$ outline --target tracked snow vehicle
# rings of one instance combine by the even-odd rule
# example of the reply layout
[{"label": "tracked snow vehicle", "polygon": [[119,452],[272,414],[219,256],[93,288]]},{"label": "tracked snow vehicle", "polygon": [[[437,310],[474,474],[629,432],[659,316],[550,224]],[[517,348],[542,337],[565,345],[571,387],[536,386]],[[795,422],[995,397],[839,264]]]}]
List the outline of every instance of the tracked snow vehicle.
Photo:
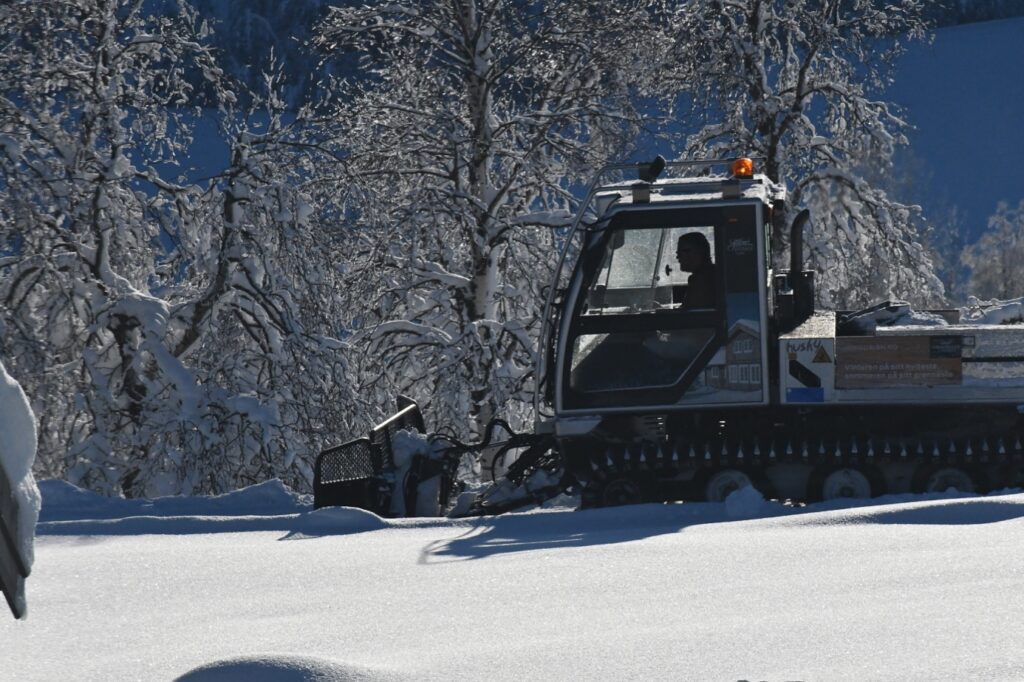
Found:
[{"label": "tracked snow vehicle", "polygon": [[[441,508],[458,487],[457,461],[468,453],[493,464],[515,457],[507,471],[460,513],[494,513],[574,487],[588,507],[661,500],[719,500],[748,483],[770,496],[799,500],[863,497],[906,491],[985,491],[1020,483],[1024,453],[1024,325],[963,324],[955,310],[912,312],[904,302],[886,302],[861,311],[814,311],[814,273],[803,269],[803,229],[809,218],[806,210],[785,226],[785,188],[754,172],[752,160],[666,163],[660,158],[651,164],[609,166],[598,175],[567,240],[545,310],[535,403],[537,419],[533,434],[513,434],[504,423],[493,423],[480,444],[466,445],[442,438],[396,463],[393,440],[400,428],[423,429],[417,407],[410,403],[366,438],[324,452],[316,464],[316,505],[349,504],[395,515]],[[773,234],[789,229],[790,269],[780,273],[772,269]],[[606,177],[637,169],[641,180],[604,183]],[[708,252],[699,262],[689,259],[684,244]],[[658,178],[666,170],[683,176]],[[424,481],[439,481],[425,492]]]}]

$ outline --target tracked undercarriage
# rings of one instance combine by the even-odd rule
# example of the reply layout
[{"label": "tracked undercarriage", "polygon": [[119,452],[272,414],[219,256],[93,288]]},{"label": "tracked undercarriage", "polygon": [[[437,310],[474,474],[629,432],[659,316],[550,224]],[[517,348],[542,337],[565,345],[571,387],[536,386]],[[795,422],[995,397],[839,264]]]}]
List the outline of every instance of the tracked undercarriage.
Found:
[{"label": "tracked undercarriage", "polygon": [[[1015,410],[937,410],[924,407],[853,414],[844,409],[808,412],[780,411],[757,415],[721,413],[682,417],[624,417],[595,429],[594,434],[564,444],[567,467],[581,487],[584,505],[599,506],[648,501],[685,500],[721,501],[737,488],[750,483],[768,497],[805,501],[911,492],[941,492],[953,487],[963,492],[985,492],[1019,481],[1024,460],[1024,422]],[[635,437],[622,437],[632,429]]]}]

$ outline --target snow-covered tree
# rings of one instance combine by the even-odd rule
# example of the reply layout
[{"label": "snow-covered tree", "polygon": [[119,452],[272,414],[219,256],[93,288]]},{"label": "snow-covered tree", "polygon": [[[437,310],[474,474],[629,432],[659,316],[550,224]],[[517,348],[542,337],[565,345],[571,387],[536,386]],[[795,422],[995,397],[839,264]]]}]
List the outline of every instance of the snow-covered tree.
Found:
[{"label": "snow-covered tree", "polygon": [[[2,273],[5,351],[40,412],[40,463],[46,476],[67,472],[74,480],[110,489],[125,472],[105,465],[111,460],[145,459],[140,435],[158,412],[160,421],[173,420],[171,405],[155,399],[160,384],[185,392],[180,363],[162,351],[171,309],[150,291],[158,283],[159,221],[181,222],[191,198],[186,188],[166,182],[153,168],[175,160],[188,140],[182,106],[192,90],[185,73],[195,67],[217,77],[211,56],[201,45],[203,26],[188,12],[158,19],[146,16],[140,1],[59,0],[52,2],[9,2],[0,7],[0,25],[7,40],[0,57],[0,118],[4,257]],[[94,480],[111,473],[115,480]]]},{"label": "snow-covered tree", "polygon": [[644,2],[607,3],[595,0],[454,0],[401,0],[334,9],[320,29],[320,43],[328,54],[356,49],[369,76],[356,85],[351,103],[337,110],[348,176],[366,192],[360,209],[362,246],[354,247],[350,282],[362,293],[362,346],[375,362],[366,375],[379,389],[411,392],[430,401],[433,414],[462,433],[467,428],[460,415],[469,414],[476,430],[495,412],[508,416],[532,388],[532,372],[545,286],[556,254],[554,227],[565,225],[572,202],[570,187],[612,157],[623,155],[641,120],[633,100],[659,45]]},{"label": "snow-covered tree", "polygon": [[[203,197],[216,205],[202,212],[203,223],[188,226],[175,239],[177,248],[169,257],[186,276],[173,287],[172,354],[186,361],[204,388],[194,417],[202,438],[189,448],[194,457],[186,472],[209,489],[222,490],[279,476],[298,488],[312,480],[312,460],[322,443],[338,440],[349,432],[354,407],[349,400],[346,344],[339,339],[347,311],[338,293],[336,236],[316,220],[323,199],[317,178],[318,151],[296,140],[306,124],[304,110],[283,122],[284,99],[272,97],[259,115],[225,117],[232,160],[222,177]],[[279,92],[272,77],[267,91]]]},{"label": "snow-covered tree", "polygon": [[1024,296],[1024,199],[1014,208],[1005,202],[1000,202],[994,215],[989,218],[987,229],[976,242],[965,249],[961,257],[962,263],[970,269],[968,288],[969,293],[981,299],[1009,299]]},{"label": "snow-covered tree", "polygon": [[308,45],[313,27],[326,12],[329,0],[193,0],[194,7],[214,27],[213,42],[218,48],[219,60],[228,73],[254,91],[261,92],[264,72],[274,72],[277,65],[282,65],[280,86],[283,99],[295,108],[313,95],[316,88],[318,54]]},{"label": "snow-covered tree", "polygon": [[308,155],[281,156],[290,131],[280,123],[280,102],[272,98],[258,128],[223,109],[234,154],[224,176],[204,185],[178,179],[191,142],[190,131],[200,112],[189,109],[197,73],[204,79],[208,93],[228,105],[232,100],[208,46],[206,25],[183,3],[176,14],[149,15],[144,0],[24,0],[0,5],[0,26],[7,41],[0,60],[0,189],[2,353],[34,402],[40,420],[37,471],[106,492],[130,494],[217,491],[277,475],[299,485],[311,478],[308,462],[319,438],[338,427],[345,385],[330,278],[332,274],[302,181],[311,173]]},{"label": "snow-covered tree", "polygon": [[764,158],[764,173],[790,186],[790,207],[805,205],[812,209],[812,223],[807,239],[809,265],[819,272],[818,296],[827,305],[854,306],[893,296],[924,304],[939,303],[944,292],[910,219],[913,207],[900,204],[865,178],[890,166],[895,146],[905,143],[905,125],[892,105],[876,97],[889,81],[889,70],[904,41],[925,36],[920,0],[903,0],[882,5],[872,0],[695,0],[680,7],[675,23],[678,62],[691,65],[687,72],[700,74],[689,103],[706,117],[706,125],[687,140],[686,155],[706,158],[752,155]]}]

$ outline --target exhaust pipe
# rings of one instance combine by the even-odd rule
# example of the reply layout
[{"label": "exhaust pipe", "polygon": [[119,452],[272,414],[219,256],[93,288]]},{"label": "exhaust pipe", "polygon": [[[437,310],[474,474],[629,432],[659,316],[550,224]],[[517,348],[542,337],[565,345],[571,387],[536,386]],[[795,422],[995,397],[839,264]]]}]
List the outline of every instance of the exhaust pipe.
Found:
[{"label": "exhaust pipe", "polygon": [[804,228],[810,217],[810,213],[809,209],[805,208],[794,218],[791,228],[790,245],[791,256],[790,263],[790,276],[796,275],[799,276],[803,271],[803,234]]},{"label": "exhaust pipe", "polygon": [[791,228],[790,251],[791,260],[790,265],[789,280],[793,298],[793,328],[812,316],[814,310],[814,271],[804,271],[803,243],[804,229],[810,218],[810,210],[805,208],[794,218]]}]

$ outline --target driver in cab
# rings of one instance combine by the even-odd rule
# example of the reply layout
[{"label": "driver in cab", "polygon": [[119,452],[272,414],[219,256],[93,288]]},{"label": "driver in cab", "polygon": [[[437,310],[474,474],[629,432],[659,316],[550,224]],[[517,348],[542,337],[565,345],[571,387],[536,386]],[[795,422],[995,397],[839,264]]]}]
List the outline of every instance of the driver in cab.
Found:
[{"label": "driver in cab", "polygon": [[685,310],[714,308],[716,304],[715,285],[715,267],[711,259],[709,242],[705,236],[699,232],[692,232],[681,235],[677,242],[676,258],[682,270],[691,273],[688,279],[685,296],[680,307]]}]

